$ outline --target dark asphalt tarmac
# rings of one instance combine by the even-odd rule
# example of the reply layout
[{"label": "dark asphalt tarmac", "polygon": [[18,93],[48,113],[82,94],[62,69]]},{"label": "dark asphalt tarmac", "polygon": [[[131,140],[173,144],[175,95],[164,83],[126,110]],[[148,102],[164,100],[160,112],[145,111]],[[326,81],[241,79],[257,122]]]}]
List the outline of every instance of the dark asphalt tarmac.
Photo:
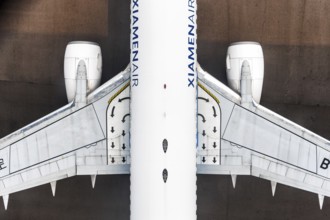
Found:
[{"label": "dark asphalt tarmac", "polygon": [[[198,59],[203,68],[225,83],[225,56],[227,47],[231,42],[243,40],[259,41],[263,46],[265,58],[265,77],[262,104],[276,112],[325,137],[330,139],[330,15],[330,1],[324,0],[274,0],[198,0]],[[63,75],[63,58],[66,45],[70,40],[85,40],[96,41],[101,45],[104,61],[102,82],[106,81],[125,68],[129,61],[129,0],[50,0],[46,1],[38,0],[0,0],[0,137],[4,136],[66,104],[66,99]],[[275,197],[271,197],[271,187],[268,181],[252,177],[239,176],[235,191],[229,176],[198,175],[198,220],[242,220],[248,219],[259,220],[270,219],[274,220],[295,219],[303,220],[316,219],[328,219],[330,215],[329,197],[325,199],[323,211],[319,211],[317,195],[281,185],[278,185]],[[119,175],[117,176],[98,176],[96,183],[96,189],[92,189],[89,177],[84,176],[58,181],[56,197],[52,197],[49,184],[11,195],[8,209],[5,213],[0,201],[0,220],[29,219],[34,220],[71,219],[129,219],[129,175]]]}]

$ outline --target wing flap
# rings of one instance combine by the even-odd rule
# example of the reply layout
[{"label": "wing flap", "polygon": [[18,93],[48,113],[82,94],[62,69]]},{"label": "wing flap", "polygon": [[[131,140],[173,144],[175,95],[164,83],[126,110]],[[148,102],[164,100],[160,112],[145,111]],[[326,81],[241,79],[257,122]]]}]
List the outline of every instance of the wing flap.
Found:
[{"label": "wing flap", "polygon": [[7,195],[12,193],[34,187],[40,185],[48,183],[62,179],[75,175],[76,173],[75,155],[73,154],[65,157],[59,158],[33,167],[2,178],[0,181],[0,196]]},{"label": "wing flap", "polygon": [[283,162],[280,162],[276,160],[259,155],[252,155],[251,175],[290,186],[330,197],[330,181],[321,176],[293,166],[291,166]]}]

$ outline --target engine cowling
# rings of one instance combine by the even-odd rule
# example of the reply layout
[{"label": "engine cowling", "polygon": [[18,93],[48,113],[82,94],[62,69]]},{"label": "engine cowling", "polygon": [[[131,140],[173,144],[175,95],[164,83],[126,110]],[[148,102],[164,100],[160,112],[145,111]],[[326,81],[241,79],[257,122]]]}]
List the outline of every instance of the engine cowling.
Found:
[{"label": "engine cowling", "polygon": [[252,96],[255,102],[259,103],[261,98],[262,90],[264,75],[264,60],[262,48],[260,44],[256,42],[235,42],[237,43],[232,43],[229,47],[227,51],[226,65],[227,73],[227,78],[229,86],[232,89],[236,92],[240,94],[241,92],[240,88],[241,74],[242,65],[245,60],[249,62],[251,72],[252,84]]},{"label": "engine cowling", "polygon": [[85,41],[73,41],[69,42],[66,48],[64,62],[64,74],[66,90],[67,97],[69,103],[75,98],[76,86],[77,73],[78,63],[82,60],[85,62],[87,71],[87,95],[93,91],[100,85],[102,70],[102,59],[101,48],[97,43]]}]

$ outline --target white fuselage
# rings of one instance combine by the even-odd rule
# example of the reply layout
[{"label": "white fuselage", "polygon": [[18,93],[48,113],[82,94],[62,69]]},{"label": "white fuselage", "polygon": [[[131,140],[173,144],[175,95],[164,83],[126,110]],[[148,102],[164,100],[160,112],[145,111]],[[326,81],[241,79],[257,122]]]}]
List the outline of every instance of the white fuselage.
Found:
[{"label": "white fuselage", "polygon": [[131,137],[131,220],[176,220],[195,220],[197,207],[196,202],[196,141],[197,123],[196,116],[197,112],[196,93],[197,86],[196,63],[196,1],[192,0],[132,0],[131,7]]}]

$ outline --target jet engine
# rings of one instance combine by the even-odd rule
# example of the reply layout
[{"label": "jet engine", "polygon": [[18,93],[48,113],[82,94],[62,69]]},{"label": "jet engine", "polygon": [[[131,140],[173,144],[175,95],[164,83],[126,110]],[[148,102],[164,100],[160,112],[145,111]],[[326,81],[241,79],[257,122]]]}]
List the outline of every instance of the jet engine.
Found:
[{"label": "jet engine", "polygon": [[84,41],[73,41],[69,42],[66,48],[64,62],[64,74],[66,90],[68,102],[71,102],[75,97],[76,89],[76,85],[78,65],[81,60],[85,63],[87,72],[87,94],[88,94],[95,90],[100,84],[101,77],[102,71],[102,56],[100,47],[97,43]]},{"label": "jet engine", "polygon": [[252,96],[255,102],[259,103],[260,101],[262,90],[264,74],[264,61],[262,48],[260,44],[256,42],[235,42],[237,43],[232,43],[229,47],[227,51],[226,65],[227,73],[227,78],[230,88],[236,92],[241,94],[241,87],[240,89],[241,81],[241,74],[242,65],[245,60],[248,61],[250,67],[252,82]]}]

